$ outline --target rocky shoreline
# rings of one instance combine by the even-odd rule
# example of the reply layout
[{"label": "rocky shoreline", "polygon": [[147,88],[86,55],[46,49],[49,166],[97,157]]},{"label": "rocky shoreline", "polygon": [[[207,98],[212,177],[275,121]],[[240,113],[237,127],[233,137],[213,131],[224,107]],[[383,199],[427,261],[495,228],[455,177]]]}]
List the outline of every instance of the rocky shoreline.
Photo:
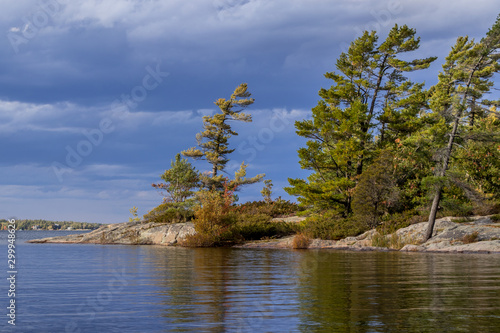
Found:
[{"label": "rocky shoreline", "polygon": [[[325,249],[363,251],[390,251],[419,252],[472,253],[500,253],[500,222],[487,217],[473,217],[457,222],[457,218],[445,217],[436,221],[433,237],[427,242],[420,244],[419,240],[423,238],[427,226],[427,222],[418,223],[399,230],[393,234],[384,236],[379,235],[374,229],[355,237],[349,237],[338,241],[314,239],[309,245],[308,249]],[[154,245],[175,246],[179,240],[195,232],[192,223],[165,224],[145,223],[139,221],[104,226],[89,233],[83,234],[53,237],[28,241],[32,243],[81,243],[101,244]],[[236,248],[257,249],[291,249],[293,242],[293,236],[284,238],[249,242],[235,246]],[[294,222],[299,222],[301,218],[295,218]]]},{"label": "rocky shoreline", "polygon": [[146,223],[139,221],[105,225],[88,233],[62,236],[58,236],[40,239],[36,239],[28,241],[30,243],[58,243],[101,244],[145,245],[163,245],[170,246],[174,245],[181,239],[194,232],[194,225],[190,223],[162,224],[152,223]]}]

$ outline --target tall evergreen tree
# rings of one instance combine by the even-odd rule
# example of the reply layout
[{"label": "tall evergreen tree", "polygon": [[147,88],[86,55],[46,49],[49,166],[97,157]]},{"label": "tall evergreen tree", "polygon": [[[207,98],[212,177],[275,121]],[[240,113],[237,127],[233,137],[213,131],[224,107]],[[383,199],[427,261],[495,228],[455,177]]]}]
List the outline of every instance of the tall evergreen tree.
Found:
[{"label": "tall evergreen tree", "polygon": [[[493,111],[486,108],[480,108],[482,104],[489,106],[492,102],[482,99],[484,95],[489,92],[493,84],[491,77],[500,70],[499,58],[500,42],[500,14],[495,23],[484,38],[478,44],[467,37],[459,37],[447,58],[442,71],[439,75],[439,81],[434,88],[431,100],[431,105],[437,116],[442,118],[438,124],[440,128],[442,145],[439,151],[439,161],[435,169],[434,188],[433,200],[429,217],[427,231],[424,240],[428,240],[432,235],[436,216],[446,182],[453,180],[453,174],[449,172],[450,166],[455,152],[460,152],[461,149],[455,149],[455,145],[472,147],[470,141],[487,141],[494,142],[500,140],[500,128],[497,124],[492,131],[478,126],[478,118]],[[458,185],[471,192],[466,184],[454,183]]]},{"label": "tall evergreen tree", "polygon": [[288,179],[291,186],[285,189],[289,194],[297,196],[300,203],[314,211],[335,210],[344,217],[350,215],[353,191],[364,169],[376,156],[379,150],[394,142],[394,138],[403,135],[408,135],[419,128],[413,117],[425,103],[425,93],[422,89],[423,85],[410,82],[403,73],[427,68],[436,58],[417,59],[409,61],[401,60],[399,55],[416,50],[419,46],[419,38],[415,37],[415,30],[408,27],[395,25],[384,42],[378,45],[378,37],[374,31],[366,33],[351,43],[347,53],[342,53],[336,63],[338,72],[325,73],[325,77],[334,81],[334,85],[329,89],[321,89],[319,94],[322,99],[312,111],[312,119],[296,122],[297,134],[308,139],[306,148],[298,149],[301,168],[313,171],[307,180],[299,179]]}]

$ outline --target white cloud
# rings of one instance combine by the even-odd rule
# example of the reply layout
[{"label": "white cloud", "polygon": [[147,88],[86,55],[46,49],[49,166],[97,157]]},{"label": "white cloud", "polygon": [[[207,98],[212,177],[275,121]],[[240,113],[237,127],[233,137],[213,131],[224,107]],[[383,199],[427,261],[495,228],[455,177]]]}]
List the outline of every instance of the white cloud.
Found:
[{"label": "white cloud", "polygon": [[100,164],[92,164],[85,167],[84,168],[84,173],[89,174],[103,176],[114,176],[119,175],[130,170],[130,168],[126,166],[122,165]]},{"label": "white cloud", "polygon": [[265,109],[249,110],[252,115],[252,125],[243,127],[251,131],[250,127],[256,127],[261,129],[267,127],[271,128],[272,127],[286,127],[287,130],[294,129],[293,125],[296,120],[300,120],[304,119],[310,115],[311,111],[304,109],[299,109],[275,108],[271,109]]},{"label": "white cloud", "polygon": [[195,115],[192,110],[180,111],[131,111],[127,108],[113,108],[112,105],[97,107],[87,107],[70,103],[40,104],[0,100],[0,132],[8,135],[18,132],[27,130],[35,132],[47,132],[79,134],[85,129],[98,127],[100,121],[105,118],[109,117],[114,123],[122,128],[134,128],[154,126],[160,126],[191,123],[198,121],[199,116]]},{"label": "white cloud", "polygon": [[210,116],[214,115],[217,111],[216,109],[199,109],[195,112],[200,116],[202,117],[206,116]]},{"label": "white cloud", "polygon": [[83,114],[82,109],[73,104],[67,103],[45,104],[26,103],[18,101],[10,101],[0,100],[0,132],[8,134],[24,130],[43,131],[48,131],[67,132],[74,133],[78,131],[78,127],[68,125],[74,124],[76,120],[81,120]]}]

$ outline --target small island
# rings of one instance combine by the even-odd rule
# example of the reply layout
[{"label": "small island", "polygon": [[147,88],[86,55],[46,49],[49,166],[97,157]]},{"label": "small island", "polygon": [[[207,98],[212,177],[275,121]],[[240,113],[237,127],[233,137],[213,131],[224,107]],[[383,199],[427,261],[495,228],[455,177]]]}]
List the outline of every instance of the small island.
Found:
[{"label": "small island", "polygon": [[[237,134],[233,122],[250,123],[253,115],[242,112],[254,103],[246,83],[239,84],[230,96],[214,101],[220,112],[204,116],[201,132],[195,136],[197,145],[180,152],[160,177],[163,182],[151,185],[165,194],[163,202],[139,219],[135,206],[129,223],[104,226],[88,234],[32,241],[44,242],[177,245],[191,247],[235,246],[243,248],[286,248],[387,249],[407,251],[472,252],[500,253],[500,124],[499,101],[487,99],[495,84],[492,76],[500,70],[500,16],[479,42],[460,36],[444,61],[435,85],[427,89],[424,83],[412,82],[408,73],[427,69],[438,57],[412,58],[411,54],[419,48],[420,39],[415,30],[405,25],[395,25],[381,43],[376,31],[365,31],[338,58],[334,71],[324,74],[334,84],[319,91],[320,100],[307,119],[295,122],[296,134],[307,140],[298,153],[300,166],[308,172],[307,178],[288,179],[287,193],[297,198],[297,203],[272,197],[273,182],[262,173],[247,178],[247,164],[242,163],[232,178],[228,173],[229,156],[237,149],[230,147],[229,139]],[[240,188],[263,181],[262,201],[237,203]],[[207,161],[209,170],[199,171],[186,158]]]}]

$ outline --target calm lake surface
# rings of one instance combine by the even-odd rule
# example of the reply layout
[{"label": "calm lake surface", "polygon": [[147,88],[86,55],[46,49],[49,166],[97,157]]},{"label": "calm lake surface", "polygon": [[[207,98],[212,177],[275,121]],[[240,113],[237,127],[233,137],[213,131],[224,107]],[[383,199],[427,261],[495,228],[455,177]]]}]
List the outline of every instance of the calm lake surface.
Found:
[{"label": "calm lake surface", "polygon": [[390,253],[272,250],[204,249],[171,248],[156,246],[142,246],[55,244],[26,244],[23,240],[72,233],[61,231],[18,231],[16,245],[16,327],[9,325],[7,314],[9,284],[7,280],[7,232],[0,231],[0,244],[2,260],[1,305],[3,309],[0,332],[302,332],[500,332],[500,255]]}]

